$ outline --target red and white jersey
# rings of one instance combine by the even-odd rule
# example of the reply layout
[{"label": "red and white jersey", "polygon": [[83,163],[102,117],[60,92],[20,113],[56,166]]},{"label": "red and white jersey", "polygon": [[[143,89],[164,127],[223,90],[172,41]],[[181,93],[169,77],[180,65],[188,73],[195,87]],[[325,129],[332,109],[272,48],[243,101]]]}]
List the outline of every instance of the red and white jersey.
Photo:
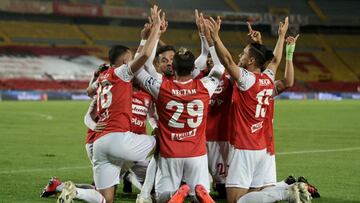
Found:
[{"label": "red and white jersey", "polygon": [[165,78],[159,79],[151,76],[145,71],[143,70],[137,73],[137,79],[142,82],[147,91],[151,93],[156,100],[155,102],[159,119],[158,125],[161,133],[159,138],[160,142],[160,154],[162,157],[173,158],[182,158],[206,155],[206,139],[205,135],[206,127],[206,121],[209,101],[216,88],[219,83],[219,79],[212,77],[207,77],[200,79],[190,80],[185,82],[181,82],[174,80],[169,80]]},{"label": "red and white jersey", "polygon": [[150,94],[141,89],[133,92],[132,101],[132,111],[131,128],[131,132],[138,134],[146,134],[146,123],[148,114],[153,104],[152,98]]},{"label": "red and white jersey", "polygon": [[206,138],[205,136],[208,105],[210,98],[208,90],[204,86],[201,80],[190,80],[185,83],[164,79],[161,85],[159,95],[156,104],[157,110],[159,117],[159,128],[161,133],[160,140],[160,153],[162,157],[182,158],[187,157],[201,156],[206,154]]},{"label": "red and white jersey", "polygon": [[269,98],[273,95],[274,85],[274,75],[271,70],[267,69],[262,73],[252,73],[240,67],[240,78],[234,85],[232,99],[231,110],[232,132],[230,142],[236,149],[253,150],[259,150],[264,149],[267,147],[265,135],[266,136],[265,128],[268,117],[266,114],[269,113]]},{"label": "red and white jersey", "polygon": [[85,144],[88,144],[93,143],[96,135],[96,132],[88,128],[87,130],[87,134],[85,142]]},{"label": "red and white jersey", "polygon": [[[221,79],[217,88],[216,89],[209,102],[209,107],[208,111],[207,120],[206,137],[207,141],[229,141],[229,133],[230,112],[230,108],[232,97],[232,83],[229,76],[224,74]],[[196,78],[201,78],[206,76],[209,71],[204,69]]]},{"label": "red and white jersey", "polygon": [[270,97],[269,100],[268,112],[266,114],[268,118],[267,119],[264,131],[265,131],[267,147],[267,152],[273,155],[275,154],[275,150],[274,135],[273,125],[274,111],[274,106],[275,100],[274,102],[274,97]]},{"label": "red and white jersey", "polygon": [[95,140],[109,133],[114,132],[126,132],[131,130],[132,104],[132,85],[131,80],[133,77],[131,70],[127,63],[121,66],[116,68],[112,67],[105,71],[100,74],[98,80],[99,88],[98,86],[97,92],[98,98],[97,103],[97,107],[99,122],[105,122],[106,126],[104,130],[96,135]]}]

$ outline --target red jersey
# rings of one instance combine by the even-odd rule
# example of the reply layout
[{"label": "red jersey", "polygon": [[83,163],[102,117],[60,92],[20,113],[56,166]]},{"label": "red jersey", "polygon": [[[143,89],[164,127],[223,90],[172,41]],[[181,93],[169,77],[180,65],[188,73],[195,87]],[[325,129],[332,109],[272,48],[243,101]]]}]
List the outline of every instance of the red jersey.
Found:
[{"label": "red jersey", "polygon": [[[229,141],[229,131],[230,113],[231,98],[233,89],[231,82],[228,76],[224,74],[221,79],[219,84],[211,98],[209,103],[209,107],[208,111],[207,120],[206,137],[207,141]],[[204,70],[196,77],[199,78],[205,77],[208,74],[209,70]]]},{"label": "red jersey", "polygon": [[139,134],[146,134],[146,122],[148,113],[150,108],[152,104],[152,99],[151,95],[143,90],[140,89],[139,91],[135,91],[133,92],[132,101],[132,109],[131,128],[131,132]]},{"label": "red jersey", "polygon": [[264,73],[251,73],[247,72],[246,70],[242,70],[241,76],[247,77],[251,74],[252,77],[255,77],[253,85],[248,89],[241,92],[239,84],[235,82],[233,90],[231,110],[232,118],[232,134],[229,142],[238,149],[251,150],[261,150],[267,147],[265,136],[265,127],[267,124],[267,118],[266,114],[268,113],[269,99],[273,95],[274,84],[273,79]]},{"label": "red jersey", "polygon": [[91,130],[92,129],[88,129],[87,132],[86,141],[85,139],[85,144],[89,144],[93,143],[96,135],[96,132]]},{"label": "red jersey", "polygon": [[170,80],[163,78],[156,103],[157,110],[159,117],[159,127],[161,134],[160,139],[160,153],[162,157],[181,158],[201,156],[206,154],[206,139],[205,135],[208,106],[210,98],[209,93],[201,80],[190,80],[187,82],[181,82]]},{"label": "red jersey", "polygon": [[[105,71],[100,74],[98,79],[99,85],[97,92],[98,96],[97,107],[99,122],[106,122],[106,127],[101,133],[97,133],[94,141],[99,138],[109,133],[114,132],[126,132],[131,130],[132,104],[131,105],[132,93],[132,84],[130,80],[128,82],[120,78],[119,74],[125,74],[124,78],[128,77],[126,72],[129,68],[127,64],[117,68],[112,67]],[[118,72],[120,73],[115,73],[115,69],[119,69]]]},{"label": "red jersey", "polygon": [[274,102],[275,102],[273,97],[270,97],[269,100],[269,105],[268,112],[266,113],[268,117],[266,123],[265,128],[266,138],[267,148],[267,152],[273,155],[275,154],[275,150],[274,135],[273,127],[274,109]]}]

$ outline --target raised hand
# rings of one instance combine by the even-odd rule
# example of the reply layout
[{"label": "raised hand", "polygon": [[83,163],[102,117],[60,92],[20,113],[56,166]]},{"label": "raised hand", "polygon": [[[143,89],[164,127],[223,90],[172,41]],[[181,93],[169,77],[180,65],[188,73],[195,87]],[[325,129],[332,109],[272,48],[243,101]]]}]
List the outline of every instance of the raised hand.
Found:
[{"label": "raised hand", "polygon": [[248,35],[252,41],[257,43],[262,44],[262,40],[261,33],[259,31],[253,30],[250,23],[248,21],[247,23],[249,32]]},{"label": "raised hand", "polygon": [[167,29],[168,25],[168,21],[166,21],[165,14],[165,12],[163,12],[161,16],[161,20],[160,33],[161,34],[165,33]]},{"label": "raised hand", "polygon": [[161,9],[159,9],[157,5],[154,5],[151,9],[151,17],[152,25],[152,29],[154,28],[158,28],[160,27],[162,22],[161,13]]},{"label": "raised hand", "polygon": [[290,36],[286,38],[286,43],[287,41],[286,48],[286,61],[292,61],[293,59],[293,54],[295,50],[295,48],[296,42],[299,36],[299,33],[296,37]]},{"label": "raised hand", "polygon": [[203,19],[203,15],[201,12],[200,15],[197,9],[195,9],[195,20],[198,30],[200,34],[204,34],[204,21],[201,19]]},{"label": "raised hand", "polygon": [[289,23],[289,19],[290,18],[286,17],[284,22],[280,22],[279,24],[278,33],[279,36],[285,37],[285,35],[288,29]]},{"label": "raised hand", "polygon": [[145,40],[146,39],[149,37],[151,30],[151,24],[149,23],[145,23],[145,24],[142,30],[141,31],[141,39]]},{"label": "raised hand", "polygon": [[214,41],[217,41],[215,40],[219,39],[219,33],[221,25],[221,20],[219,16],[217,16],[217,20],[216,21],[211,17],[210,16],[209,20],[204,21],[209,25],[206,26],[208,26],[211,33],[211,35]]},{"label": "raised hand", "polygon": [[298,39],[300,35],[298,33],[296,37],[290,36],[287,37],[285,41],[286,41],[287,45],[295,45],[297,40]]}]

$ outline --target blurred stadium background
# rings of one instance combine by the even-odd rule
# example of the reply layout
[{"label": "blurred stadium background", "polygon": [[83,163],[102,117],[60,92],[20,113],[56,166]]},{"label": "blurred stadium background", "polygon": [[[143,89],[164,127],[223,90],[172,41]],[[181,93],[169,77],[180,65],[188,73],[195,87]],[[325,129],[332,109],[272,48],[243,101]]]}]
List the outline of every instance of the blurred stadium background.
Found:
[{"label": "blurred stadium background", "polygon": [[[277,24],[285,16],[290,16],[290,33],[302,33],[296,49],[295,66],[296,85],[288,91],[294,94],[284,94],[283,97],[296,99],[313,98],[328,99],[359,98],[360,84],[360,18],[358,11],[360,0],[298,0],[294,1],[272,0],[264,1],[242,0],[160,0],[156,1],[146,0],[0,0],[0,85],[2,100],[13,99],[47,100],[58,99],[86,99],[80,92],[70,94],[68,90],[76,92],[85,88],[94,68],[106,60],[108,47],[115,44],[123,44],[135,49],[139,42],[139,32],[145,21],[150,5],[157,3],[166,11],[170,24],[168,31],[162,38],[164,42],[171,45],[188,47],[196,53],[200,52],[200,44],[194,21],[193,11],[197,8],[213,16],[220,15],[224,21],[222,37],[236,59],[247,40],[247,28],[245,22],[249,21],[263,33],[264,43],[270,48],[275,47]],[[16,92],[23,90],[37,90],[41,92]],[[278,76],[283,76],[284,65],[282,65]],[[314,92],[323,92],[320,94],[311,94]]]},{"label": "blurred stadium background", "polygon": [[[360,188],[360,141],[359,137],[360,91],[360,0],[178,0],[0,0],[0,101],[0,141],[0,202],[54,202],[54,199],[40,199],[38,195],[50,176],[54,175],[77,182],[92,182],[91,168],[83,147],[85,136],[85,127],[81,121],[88,106],[88,102],[55,101],[51,102],[28,102],[27,100],[45,101],[56,100],[87,100],[84,90],[95,68],[106,61],[108,48],[112,45],[123,44],[135,49],[139,42],[141,28],[145,22],[148,11],[152,4],[157,3],[166,13],[170,25],[162,40],[166,43],[177,47],[185,46],[197,54],[201,51],[193,13],[196,8],[212,16],[222,16],[223,22],[221,34],[225,43],[236,59],[247,40],[247,30],[246,21],[250,21],[254,28],[262,32],[264,43],[270,48],[275,47],[278,22],[286,16],[290,17],[290,34],[301,33],[295,53],[295,86],[281,95],[279,99],[303,100],[299,101],[276,101],[275,131],[277,154],[277,169],[279,180],[290,174],[307,176],[320,190],[322,197],[315,202],[348,202],[359,203],[358,189]],[[117,196],[123,202],[134,202],[136,194],[129,195],[123,194],[119,191]],[[285,65],[283,62],[277,75],[282,77]],[[322,102],[316,100],[347,100],[340,102],[331,101]]]}]

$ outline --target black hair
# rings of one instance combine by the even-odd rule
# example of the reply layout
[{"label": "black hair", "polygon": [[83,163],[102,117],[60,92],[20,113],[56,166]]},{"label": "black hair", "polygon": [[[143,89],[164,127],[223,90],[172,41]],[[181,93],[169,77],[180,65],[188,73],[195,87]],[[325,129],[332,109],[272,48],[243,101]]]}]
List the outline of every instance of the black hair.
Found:
[{"label": "black hair", "polygon": [[108,56],[110,64],[115,64],[117,58],[124,54],[125,53],[130,50],[128,47],[121,45],[116,45],[112,46],[108,53]]},{"label": "black hair", "polygon": [[262,72],[265,68],[264,66],[266,62],[273,59],[274,55],[273,56],[273,51],[267,49],[266,46],[263,45],[258,43],[251,43],[250,46],[249,53],[250,57],[254,57],[256,62],[256,66],[259,67]]},{"label": "black hair", "polygon": [[158,50],[157,48],[156,57],[157,57],[161,54],[167,51],[174,51],[172,52],[176,53],[176,50],[173,46],[169,45],[164,45],[166,46],[159,46]]},{"label": "black hair", "polygon": [[173,65],[174,69],[178,76],[185,76],[190,75],[194,67],[195,57],[192,52],[188,50],[185,48],[181,48],[174,54]]}]

